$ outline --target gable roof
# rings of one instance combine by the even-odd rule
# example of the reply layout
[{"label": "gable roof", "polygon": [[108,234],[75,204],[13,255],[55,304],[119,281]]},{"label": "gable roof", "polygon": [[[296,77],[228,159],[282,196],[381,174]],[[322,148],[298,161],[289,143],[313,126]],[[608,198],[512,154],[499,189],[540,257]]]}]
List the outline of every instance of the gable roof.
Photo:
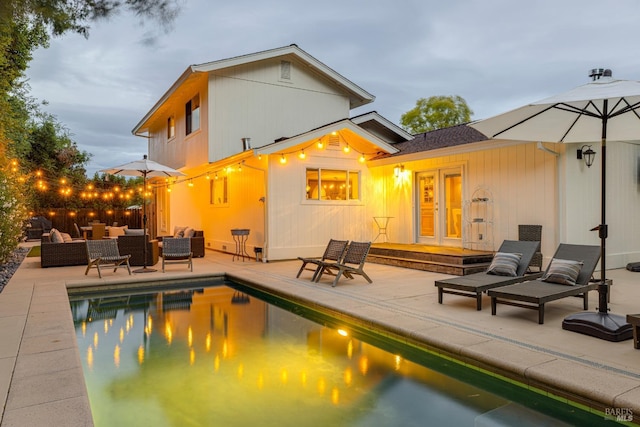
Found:
[{"label": "gable roof", "polygon": [[273,49],[200,64],[190,65],[183,73],[146,114],[132,130],[133,135],[144,131],[143,127],[155,113],[172,95],[178,88],[192,80],[197,76],[223,69],[274,58],[292,56],[306,65],[312,71],[325,78],[345,92],[350,101],[350,110],[373,102],[374,96],[301,49],[295,43],[291,45]]},{"label": "gable roof", "polygon": [[391,143],[396,143],[405,142],[413,139],[413,135],[407,132],[403,129],[379,114],[375,111],[366,113],[352,117],[350,120],[354,123],[367,130],[384,138]]},{"label": "gable roof", "polygon": [[395,153],[399,150],[395,148],[397,144],[389,142],[378,135],[355,123],[350,119],[343,119],[306,132],[301,134],[290,137],[284,137],[279,139],[274,142],[255,149],[261,153],[266,154],[280,153],[312,140],[316,140],[332,132],[348,131],[350,135],[355,136],[367,141],[367,145],[370,145],[374,147],[357,147],[350,143],[358,152],[365,153],[378,152],[382,151],[386,153]]},{"label": "gable roof", "polygon": [[415,135],[411,140],[394,144],[394,148],[398,149],[398,152],[394,154],[384,154],[378,157],[379,158],[404,155],[414,153],[422,152],[451,147],[489,140],[486,136],[480,132],[466,124],[462,124],[436,130]]}]

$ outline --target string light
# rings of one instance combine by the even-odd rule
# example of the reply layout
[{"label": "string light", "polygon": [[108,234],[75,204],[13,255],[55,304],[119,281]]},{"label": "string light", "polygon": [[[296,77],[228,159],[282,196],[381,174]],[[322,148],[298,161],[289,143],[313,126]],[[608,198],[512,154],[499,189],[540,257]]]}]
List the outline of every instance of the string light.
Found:
[{"label": "string light", "polygon": [[299,158],[303,160],[306,158],[306,153],[305,155],[304,149],[302,150],[301,151],[299,155]]},{"label": "string light", "polygon": [[283,153],[281,156],[280,162],[281,164],[285,164],[287,161],[285,156],[284,155]]}]

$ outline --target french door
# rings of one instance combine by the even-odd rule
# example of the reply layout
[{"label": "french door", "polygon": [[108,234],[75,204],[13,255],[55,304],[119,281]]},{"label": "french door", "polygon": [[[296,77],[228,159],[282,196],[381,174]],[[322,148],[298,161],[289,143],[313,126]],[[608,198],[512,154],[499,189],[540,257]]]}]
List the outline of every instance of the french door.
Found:
[{"label": "french door", "polygon": [[416,216],[417,243],[447,246],[462,246],[462,167],[455,167],[421,172],[416,174]]}]

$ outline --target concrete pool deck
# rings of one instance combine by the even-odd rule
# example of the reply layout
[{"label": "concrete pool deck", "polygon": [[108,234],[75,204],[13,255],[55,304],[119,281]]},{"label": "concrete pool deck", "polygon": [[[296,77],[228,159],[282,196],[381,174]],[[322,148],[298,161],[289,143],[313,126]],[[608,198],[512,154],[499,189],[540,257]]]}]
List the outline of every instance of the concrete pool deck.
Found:
[{"label": "concrete pool deck", "polygon": [[[451,276],[369,263],[364,267],[374,282],[370,285],[360,276],[352,280],[342,279],[335,288],[330,287],[330,276],[316,284],[309,281],[310,273],[305,272],[296,280],[299,261],[258,263],[252,260],[232,262],[232,255],[206,251],[206,257],[195,259],[193,274],[184,266],[169,266],[167,273],[158,272],[128,276],[122,269],[115,273],[108,269],[99,280],[95,270],[84,277],[84,266],[41,269],[39,257],[27,258],[0,294],[0,398],[2,402],[1,427],[18,426],[88,426],[93,425],[67,293],[67,287],[106,286],[124,283],[200,277],[204,275],[225,274],[243,281],[258,283],[263,289],[330,310],[338,316],[361,324],[384,328],[388,333],[467,363],[472,361],[479,367],[519,381],[544,392],[551,391],[561,399],[568,397],[587,407],[613,414],[633,414],[635,423],[640,423],[640,350],[636,350],[630,340],[614,343],[562,330],[561,323],[567,315],[582,311],[582,299],[566,298],[546,305],[545,325],[538,325],[536,311],[500,305],[496,316],[492,316],[487,297],[481,311],[475,311],[475,299],[445,295],[444,304],[438,304],[435,280]],[[608,271],[607,275],[613,282],[610,307],[612,313],[623,315],[640,313],[640,274],[621,269]],[[590,309],[597,303],[597,293],[592,291]]]}]

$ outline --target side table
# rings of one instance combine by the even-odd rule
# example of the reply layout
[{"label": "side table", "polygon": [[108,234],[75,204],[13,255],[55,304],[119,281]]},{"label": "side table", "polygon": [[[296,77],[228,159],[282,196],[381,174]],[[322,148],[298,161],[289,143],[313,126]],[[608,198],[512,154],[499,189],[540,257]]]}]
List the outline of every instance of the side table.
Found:
[{"label": "side table", "polygon": [[250,231],[249,229],[231,229],[231,233],[235,243],[235,252],[232,259],[234,262],[237,257],[238,259],[242,258],[243,262],[245,257],[250,258],[249,254],[246,251],[246,244]]},{"label": "side table", "polygon": [[389,220],[393,218],[394,217],[384,216],[380,216],[378,217],[374,217],[375,222],[378,227],[378,234],[373,241],[374,243],[380,236],[384,236],[384,239],[387,243],[388,241],[387,229]]}]

